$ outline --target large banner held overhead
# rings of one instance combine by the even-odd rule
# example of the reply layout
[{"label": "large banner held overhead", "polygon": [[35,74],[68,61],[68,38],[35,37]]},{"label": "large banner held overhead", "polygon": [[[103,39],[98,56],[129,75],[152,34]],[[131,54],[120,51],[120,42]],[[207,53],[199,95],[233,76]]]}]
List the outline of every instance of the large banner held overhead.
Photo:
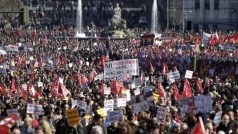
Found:
[{"label": "large banner held overhead", "polygon": [[106,62],[104,68],[104,78],[107,79],[113,79],[118,81],[125,80],[126,77],[133,75],[139,75],[139,72],[138,59],[126,59],[128,60],[124,60],[114,61]]}]

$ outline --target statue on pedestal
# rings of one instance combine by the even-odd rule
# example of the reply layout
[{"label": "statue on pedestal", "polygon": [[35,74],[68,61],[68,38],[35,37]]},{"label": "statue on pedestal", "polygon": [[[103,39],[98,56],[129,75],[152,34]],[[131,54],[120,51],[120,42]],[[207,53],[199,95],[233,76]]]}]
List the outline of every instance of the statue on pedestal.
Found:
[{"label": "statue on pedestal", "polygon": [[114,14],[112,18],[109,22],[109,29],[112,30],[122,30],[124,29],[125,31],[126,27],[127,29],[126,22],[125,20],[121,18],[121,14],[122,10],[119,6],[119,4],[117,4],[117,5],[114,9]]}]

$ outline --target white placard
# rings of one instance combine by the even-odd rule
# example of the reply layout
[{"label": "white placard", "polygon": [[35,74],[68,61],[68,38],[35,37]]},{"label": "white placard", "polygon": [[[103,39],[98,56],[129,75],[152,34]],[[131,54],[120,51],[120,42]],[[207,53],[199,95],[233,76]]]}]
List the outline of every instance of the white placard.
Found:
[{"label": "white placard", "polygon": [[34,114],[41,115],[43,111],[42,106],[42,105],[28,104],[27,105],[27,109],[26,113],[30,114]]},{"label": "white placard", "polygon": [[69,63],[69,64],[70,69],[73,65],[73,63]]},{"label": "white placard", "polygon": [[149,109],[149,105],[147,101],[143,101],[143,102],[132,104],[133,109],[133,113],[136,113],[146,111]]},{"label": "white placard", "polygon": [[193,71],[187,70],[186,71],[185,78],[192,79],[193,73]]},{"label": "white placard", "polygon": [[119,121],[122,117],[123,115],[122,110],[118,109],[117,110],[111,111],[107,113],[107,119],[106,120],[110,122],[114,122]]},{"label": "white placard", "polygon": [[117,107],[122,107],[126,106],[127,102],[127,98],[118,98],[117,101]]},{"label": "white placard", "polygon": [[175,71],[174,73],[173,71],[173,76],[175,80],[179,80],[180,79],[180,75],[179,71]]},{"label": "white placard", "polygon": [[78,101],[76,105],[76,109],[82,110],[86,110],[87,105],[86,102],[82,101]]},{"label": "white placard", "polygon": [[107,95],[111,94],[111,88],[109,87],[104,86],[104,94]]},{"label": "white placard", "polygon": [[104,109],[107,111],[113,111],[114,107],[114,100],[112,99],[110,100],[105,100],[104,103]]},{"label": "white placard", "polygon": [[42,82],[38,82],[38,87],[43,87],[43,83]]},{"label": "white placard", "polygon": [[139,78],[134,79],[131,84],[131,88],[136,88],[141,87],[142,83],[140,76]]},{"label": "white placard", "polygon": [[166,108],[159,106],[158,105],[157,112],[157,116],[156,114],[157,120],[160,124],[164,124],[166,120]]},{"label": "white placard", "polygon": [[135,96],[139,95],[141,93],[139,88],[138,88],[135,90],[134,91]]},{"label": "white placard", "polygon": [[18,110],[16,109],[7,109],[6,111],[8,115],[15,114],[19,115]]},{"label": "white placard", "polygon": [[119,78],[125,78],[128,74],[131,75],[139,75],[139,70],[138,59],[129,59],[125,60],[121,60],[117,61],[106,62],[104,68],[104,78],[107,79],[114,79],[119,80]]}]

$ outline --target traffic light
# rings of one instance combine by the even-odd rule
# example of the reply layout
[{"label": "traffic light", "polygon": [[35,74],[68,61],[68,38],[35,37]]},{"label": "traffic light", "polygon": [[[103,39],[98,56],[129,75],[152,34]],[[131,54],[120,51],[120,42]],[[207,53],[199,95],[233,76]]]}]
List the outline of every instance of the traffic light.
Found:
[{"label": "traffic light", "polygon": [[29,20],[29,7],[28,6],[24,6],[20,8],[19,17],[19,21],[20,25],[24,25],[28,24]]}]

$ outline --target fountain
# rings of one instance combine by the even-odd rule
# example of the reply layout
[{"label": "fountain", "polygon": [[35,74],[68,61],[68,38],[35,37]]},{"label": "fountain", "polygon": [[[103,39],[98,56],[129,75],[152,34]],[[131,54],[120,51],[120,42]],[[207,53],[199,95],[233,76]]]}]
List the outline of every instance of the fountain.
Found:
[{"label": "fountain", "polygon": [[82,28],[82,1],[80,0],[78,0],[77,12],[76,25],[76,31],[75,38],[86,37],[85,33],[83,33]]},{"label": "fountain", "polygon": [[159,29],[158,18],[158,13],[157,0],[154,0],[153,3],[151,21],[151,33],[157,34]]}]

